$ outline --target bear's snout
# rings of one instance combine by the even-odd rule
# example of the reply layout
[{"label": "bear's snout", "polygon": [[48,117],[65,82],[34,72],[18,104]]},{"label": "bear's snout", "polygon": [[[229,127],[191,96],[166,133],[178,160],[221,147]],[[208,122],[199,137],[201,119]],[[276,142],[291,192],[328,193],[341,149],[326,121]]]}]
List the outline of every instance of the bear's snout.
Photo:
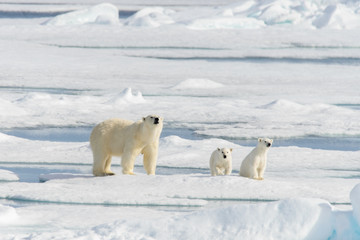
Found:
[{"label": "bear's snout", "polygon": [[154,124],[159,124],[159,118],[157,116],[154,120]]},{"label": "bear's snout", "polygon": [[225,155],[223,155],[223,158],[227,158],[227,156]]},{"label": "bear's snout", "polygon": [[267,147],[270,147],[271,145],[271,143],[269,143],[268,142]]}]

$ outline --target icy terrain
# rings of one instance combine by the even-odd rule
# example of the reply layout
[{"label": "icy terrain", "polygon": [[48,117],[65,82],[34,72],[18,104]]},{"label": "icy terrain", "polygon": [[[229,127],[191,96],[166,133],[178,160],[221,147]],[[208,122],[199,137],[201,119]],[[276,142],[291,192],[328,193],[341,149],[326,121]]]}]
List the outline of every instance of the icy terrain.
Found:
[{"label": "icy terrain", "polygon": [[[105,3],[96,0],[84,1],[62,0],[31,3],[10,0],[0,4],[0,182],[0,239],[317,239],[360,239],[360,44],[360,2],[340,0],[328,1],[249,0],[239,1],[185,1],[159,0],[109,1]],[[164,117],[156,176],[146,176],[140,155],[136,161],[135,176],[122,175],[119,157],[112,160],[115,176],[96,178],[91,175],[92,155],[88,141],[91,130],[98,122],[115,117],[136,120],[149,114],[157,114]],[[254,148],[258,137],[268,137],[275,140],[268,154],[268,164],[263,182],[238,176],[241,161]],[[209,154],[218,147],[233,147],[233,171],[231,176],[210,177]]]}]

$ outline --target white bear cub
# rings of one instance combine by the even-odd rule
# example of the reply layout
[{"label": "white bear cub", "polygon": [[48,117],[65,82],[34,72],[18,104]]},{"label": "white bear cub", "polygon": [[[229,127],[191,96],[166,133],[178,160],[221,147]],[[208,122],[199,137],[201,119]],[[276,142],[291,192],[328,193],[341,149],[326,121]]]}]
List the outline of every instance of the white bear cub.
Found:
[{"label": "white bear cub", "polygon": [[225,175],[230,175],[232,171],[232,157],[231,152],[232,154],[232,148],[217,148],[212,154],[210,160],[210,165],[211,175],[214,176],[227,174]]},{"label": "white bear cub", "polygon": [[240,168],[240,176],[260,180],[264,180],[263,175],[266,167],[267,159],[267,153],[273,142],[273,140],[272,139],[264,138],[260,138],[259,137],[257,146],[249,153],[243,161]]}]

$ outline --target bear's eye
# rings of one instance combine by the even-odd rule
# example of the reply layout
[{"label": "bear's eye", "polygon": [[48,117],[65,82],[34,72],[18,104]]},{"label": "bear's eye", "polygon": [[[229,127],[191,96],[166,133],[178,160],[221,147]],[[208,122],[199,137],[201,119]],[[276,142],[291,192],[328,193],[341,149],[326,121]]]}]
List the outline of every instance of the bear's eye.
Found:
[{"label": "bear's eye", "polygon": [[152,120],[154,117],[151,117]]}]

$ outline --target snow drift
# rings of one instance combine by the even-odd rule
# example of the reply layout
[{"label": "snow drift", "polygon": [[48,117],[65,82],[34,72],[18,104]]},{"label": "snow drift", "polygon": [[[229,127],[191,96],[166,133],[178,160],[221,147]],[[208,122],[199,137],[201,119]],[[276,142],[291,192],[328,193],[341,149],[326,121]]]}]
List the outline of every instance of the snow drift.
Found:
[{"label": "snow drift", "polygon": [[177,90],[196,89],[211,89],[224,87],[224,85],[211,80],[205,79],[188,79],[179,83],[173,87],[172,88],[172,89]]},{"label": "snow drift", "polygon": [[111,4],[107,3],[103,3],[92,7],[63,14],[57,16],[45,22],[44,21],[44,25],[53,25],[57,26],[68,25],[77,25],[93,23],[100,24],[115,24],[119,22],[119,17],[118,8]]},{"label": "snow drift", "polygon": [[261,0],[256,1],[252,0],[246,0],[222,7],[215,7],[206,11],[186,10],[176,12],[172,10],[159,7],[142,9],[133,16],[126,20],[126,25],[130,26],[153,27],[170,24],[175,24],[184,25],[191,29],[203,30],[210,29],[254,29],[272,26],[298,26],[315,29],[313,28],[351,29],[360,27],[360,6],[352,1],[304,1],[298,0],[294,1],[288,0],[271,0],[267,1]]}]

